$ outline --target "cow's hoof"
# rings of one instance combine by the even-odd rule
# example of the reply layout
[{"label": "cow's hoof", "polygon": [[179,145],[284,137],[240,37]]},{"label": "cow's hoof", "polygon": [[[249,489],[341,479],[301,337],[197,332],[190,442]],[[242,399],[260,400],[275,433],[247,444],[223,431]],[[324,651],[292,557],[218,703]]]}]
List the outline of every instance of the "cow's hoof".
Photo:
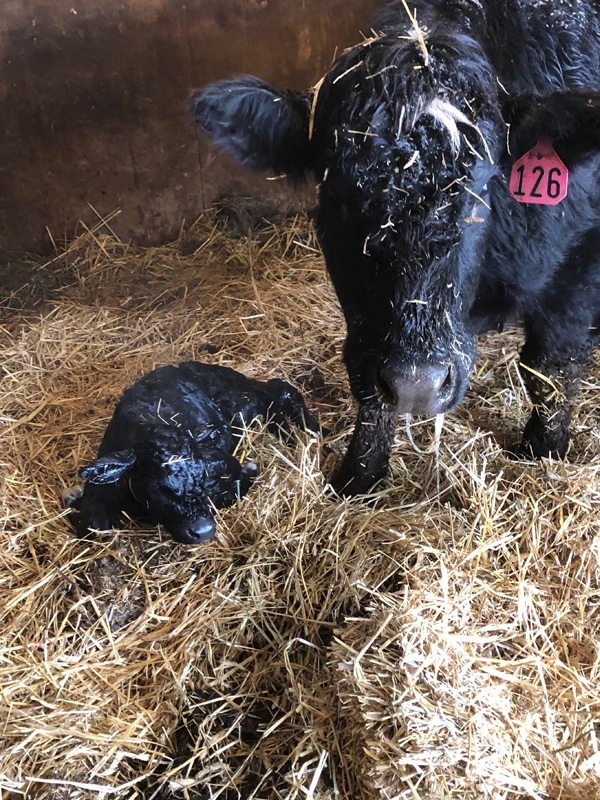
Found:
[{"label": "cow's hoof", "polygon": [[569,447],[570,437],[568,423],[558,424],[549,424],[539,417],[532,415],[525,428],[521,445],[519,449],[519,454],[528,458],[551,458],[555,460],[561,460],[565,458]]},{"label": "cow's hoof", "polygon": [[338,496],[348,498],[356,496],[369,494],[381,480],[385,477],[385,473],[376,476],[372,475],[362,475],[348,474],[343,468],[331,479],[331,485]]}]

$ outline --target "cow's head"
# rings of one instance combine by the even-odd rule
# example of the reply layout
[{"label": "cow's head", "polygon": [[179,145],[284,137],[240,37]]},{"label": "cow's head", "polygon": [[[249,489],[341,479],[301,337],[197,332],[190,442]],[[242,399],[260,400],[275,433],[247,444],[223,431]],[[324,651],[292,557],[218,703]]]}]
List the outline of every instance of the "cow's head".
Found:
[{"label": "cow's head", "polygon": [[212,439],[216,432],[204,427],[192,433],[168,426],[150,428],[148,437],[137,443],[134,447],[104,455],[80,470],[81,477],[93,484],[113,484],[125,480],[129,491],[147,519],[165,526],[177,541],[185,543],[198,543],[211,538],[215,531],[214,508],[230,504],[249,487],[249,478],[255,474],[254,464],[244,467],[223,448],[217,446]]},{"label": "cow's head", "polygon": [[317,225],[328,268],[345,315],[348,332],[344,355],[354,395],[364,402],[376,396],[395,403],[401,413],[438,414],[454,407],[462,398],[475,349],[465,322],[474,289],[474,277],[487,211],[485,195],[502,127],[489,64],[473,38],[451,30],[431,31],[425,42],[410,30],[399,35],[379,36],[341,55],[313,94],[279,92],[254,77],[216,83],[196,93],[192,101],[196,118],[213,140],[250,168],[285,173],[294,178],[312,171],[320,184]]}]

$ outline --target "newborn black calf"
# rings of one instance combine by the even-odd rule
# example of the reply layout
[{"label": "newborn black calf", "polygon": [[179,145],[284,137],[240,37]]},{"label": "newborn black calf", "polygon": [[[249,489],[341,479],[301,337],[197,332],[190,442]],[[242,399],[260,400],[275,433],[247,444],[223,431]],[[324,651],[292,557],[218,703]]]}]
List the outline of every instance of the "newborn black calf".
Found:
[{"label": "newborn black calf", "polygon": [[290,422],[318,434],[318,421],[308,410],[299,391],[283,380],[275,379],[264,382],[248,378],[230,368],[185,361],[178,366],[165,366],[150,372],[124,393],[106,430],[95,461],[80,470],[80,474],[87,482],[81,496],[72,504],[80,513],[74,522],[79,536],[85,536],[91,529],[102,530],[118,526],[123,515],[163,524],[178,542],[197,543],[211,538],[215,531],[213,508],[227,507],[246,493],[257,470],[254,464],[241,465],[233,454],[246,426],[259,416],[267,418],[269,431],[290,430]]}]

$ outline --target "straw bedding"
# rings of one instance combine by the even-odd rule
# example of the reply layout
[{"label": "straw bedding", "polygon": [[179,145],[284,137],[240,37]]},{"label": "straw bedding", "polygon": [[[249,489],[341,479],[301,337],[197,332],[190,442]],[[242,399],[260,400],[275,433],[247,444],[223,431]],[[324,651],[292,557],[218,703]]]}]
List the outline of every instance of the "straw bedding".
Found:
[{"label": "straw bedding", "polygon": [[[486,337],[465,404],[446,419],[438,455],[415,452],[399,427],[390,483],[367,500],[339,501],[326,483],[350,435],[353,413],[341,360],[343,323],[309,224],[303,217],[259,224],[247,214],[240,232],[236,215],[210,212],[171,245],[149,249],[127,246],[112,235],[108,219],[80,236],[50,264],[13,270],[1,315],[2,397],[0,603],[0,784],[4,798],[223,798],[375,798],[552,798],[588,800],[600,797],[600,430],[596,412],[600,364],[596,362],[582,393],[569,463],[519,462],[510,456],[526,418],[528,403],[516,369],[521,334]],[[260,378],[281,376],[297,384],[332,432],[325,445],[304,433],[288,444],[261,430],[251,431],[245,449],[261,469],[259,481],[242,502],[220,513],[216,540],[200,547],[177,546],[163,530],[132,527],[86,542],[74,540],[58,496],[94,452],[120,392],[154,366],[191,358],[225,364]],[[432,434],[431,422],[413,426],[415,442],[425,448]]]}]

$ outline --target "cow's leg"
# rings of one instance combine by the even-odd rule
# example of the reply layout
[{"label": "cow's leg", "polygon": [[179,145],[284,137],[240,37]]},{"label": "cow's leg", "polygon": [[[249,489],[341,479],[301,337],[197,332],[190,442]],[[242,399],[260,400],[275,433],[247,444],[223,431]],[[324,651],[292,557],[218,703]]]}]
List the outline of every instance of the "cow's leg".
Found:
[{"label": "cow's leg", "polygon": [[359,405],[357,420],[350,445],[339,470],[332,482],[334,488],[340,495],[349,496],[368,492],[387,472],[391,449],[393,444],[398,413],[393,405],[372,402]]},{"label": "cow's leg", "polygon": [[521,374],[533,404],[532,414],[524,430],[522,452],[528,456],[562,458],[566,455],[569,443],[569,428],[571,413],[592,347],[588,321],[577,316],[577,304],[572,310],[573,318],[557,318],[550,315],[540,319],[526,320],[526,341],[521,354]]}]

